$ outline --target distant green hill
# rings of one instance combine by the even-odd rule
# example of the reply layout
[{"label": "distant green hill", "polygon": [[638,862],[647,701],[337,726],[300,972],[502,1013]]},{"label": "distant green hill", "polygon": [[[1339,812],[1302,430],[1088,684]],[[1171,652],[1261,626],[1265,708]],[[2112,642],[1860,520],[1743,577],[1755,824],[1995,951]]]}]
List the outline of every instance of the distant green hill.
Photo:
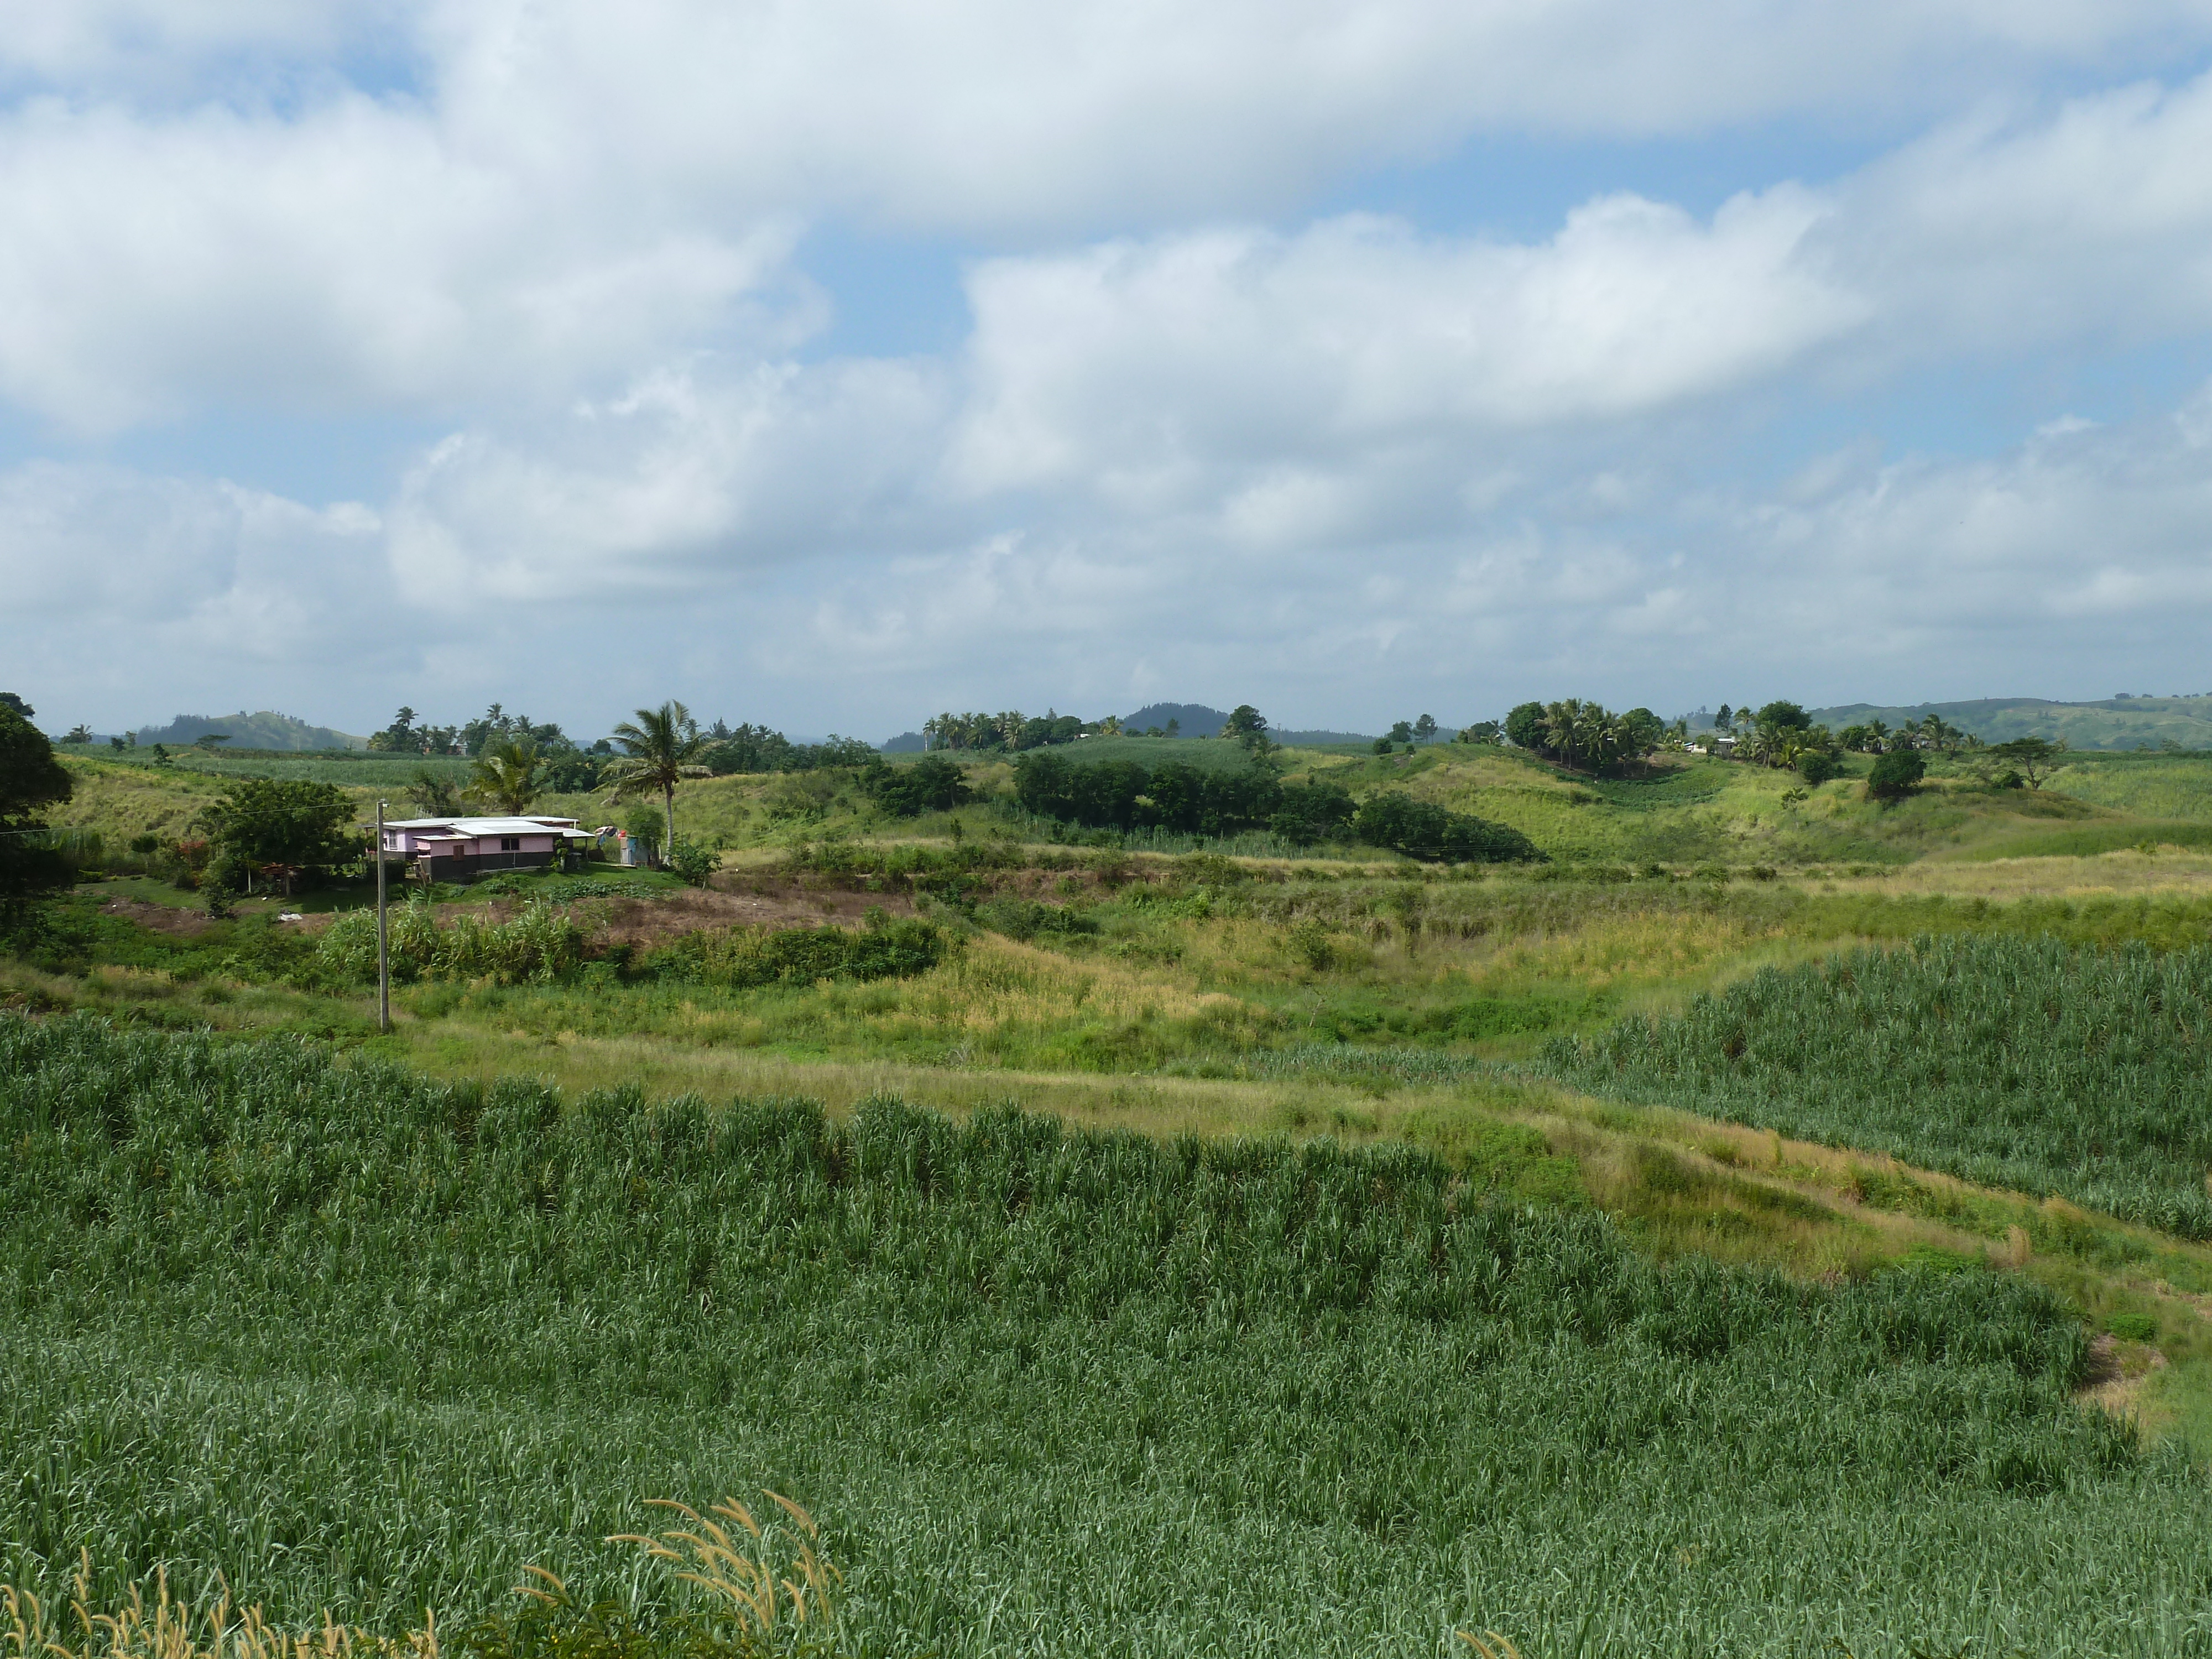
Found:
[{"label": "distant green hill", "polygon": [[305,750],[365,748],[366,738],[310,724],[289,715],[270,711],[251,714],[242,712],[222,717],[179,714],[167,727],[143,727],[135,734],[140,744],[190,745],[210,733],[227,734],[230,741],[224,747],[234,750]]},{"label": "distant green hill", "polygon": [[2073,748],[2083,750],[2157,749],[2170,744],[2191,750],[2212,748],[2212,695],[2173,697],[2124,696],[2089,702],[2067,702],[2036,698],[1992,699],[1890,707],[1859,703],[1810,711],[1814,720],[1834,730],[1879,718],[1893,727],[1933,713],[1963,731],[1994,744],[2030,735],[2063,739]]}]

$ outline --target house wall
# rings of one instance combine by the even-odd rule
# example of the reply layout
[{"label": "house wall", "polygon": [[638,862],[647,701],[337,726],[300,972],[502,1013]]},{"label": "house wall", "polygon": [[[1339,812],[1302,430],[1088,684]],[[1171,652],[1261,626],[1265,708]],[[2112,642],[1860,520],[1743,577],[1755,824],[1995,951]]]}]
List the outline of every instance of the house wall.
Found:
[{"label": "house wall", "polygon": [[507,870],[544,868],[556,862],[559,854],[549,848],[535,851],[499,852],[419,857],[416,861],[417,868],[430,880],[465,883],[478,876]]}]

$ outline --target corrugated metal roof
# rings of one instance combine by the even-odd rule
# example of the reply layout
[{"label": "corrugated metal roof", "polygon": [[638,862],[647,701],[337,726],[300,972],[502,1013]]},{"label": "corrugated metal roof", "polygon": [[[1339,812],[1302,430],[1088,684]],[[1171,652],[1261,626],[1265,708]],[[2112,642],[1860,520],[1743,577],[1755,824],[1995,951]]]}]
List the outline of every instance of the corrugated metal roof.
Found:
[{"label": "corrugated metal roof", "polygon": [[577,821],[572,818],[504,817],[465,817],[398,821],[386,820],[385,828],[387,831],[434,832],[471,836],[527,834],[574,833]]}]

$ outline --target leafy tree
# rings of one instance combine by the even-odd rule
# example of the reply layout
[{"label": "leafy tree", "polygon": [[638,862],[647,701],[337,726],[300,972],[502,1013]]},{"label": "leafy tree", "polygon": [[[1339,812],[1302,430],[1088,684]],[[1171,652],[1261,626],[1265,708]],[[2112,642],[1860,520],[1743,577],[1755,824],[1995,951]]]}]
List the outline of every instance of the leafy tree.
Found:
[{"label": "leafy tree", "polygon": [[585,793],[599,787],[602,764],[596,755],[568,745],[549,753],[541,750],[542,761],[541,781],[544,791],[560,793]]},{"label": "leafy tree", "polygon": [[2038,736],[2028,736],[1993,746],[1988,752],[1993,757],[2008,763],[2018,769],[2031,789],[2039,790],[2052,767],[2067,747],[2063,740],[2054,741]]},{"label": "leafy tree", "polygon": [[1340,786],[1320,780],[1281,785],[1276,806],[1268,822],[1269,830],[1292,844],[1304,846],[1341,838],[1357,811],[1352,796]]},{"label": "leafy tree", "polygon": [[1251,704],[1242,704],[1231,713],[1220,735],[1243,744],[1248,749],[1260,750],[1267,742],[1267,722]]},{"label": "leafy tree", "polygon": [[73,875],[66,861],[44,842],[41,808],[70,799],[72,778],[54,754],[50,739],[31,723],[21,698],[0,693],[0,915],[18,921],[34,896],[70,884]]},{"label": "leafy tree", "polygon": [[1133,762],[1104,762],[1079,766],[1048,749],[1020,756],[1014,765],[1016,800],[1025,810],[1046,817],[1093,827],[1127,829],[1138,825],[1139,798],[1145,796],[1151,777],[1144,767]]},{"label": "leafy tree", "polygon": [[1024,754],[1015,763],[1016,799],[1024,809],[1050,817],[1096,828],[1159,828],[1194,835],[1218,836],[1265,826],[1281,806],[1282,787],[1272,769],[1260,764],[1230,773],[1170,761],[1149,769],[1134,761],[1111,761],[1079,764],[1048,750]]},{"label": "leafy tree", "polygon": [[638,708],[636,720],[616,726],[612,736],[623,752],[607,772],[613,783],[611,803],[658,791],[664,798],[666,835],[662,845],[674,845],[673,791],[686,778],[712,775],[697,759],[705,742],[689,711],[681,702],[671,700],[656,709]]},{"label": "leafy tree", "polygon": [[1425,744],[1433,740],[1438,730],[1437,723],[1432,715],[1425,713],[1419,717],[1413,724],[1413,732],[1415,739]]},{"label": "leafy tree", "polygon": [[1543,855],[1519,831],[1470,815],[1461,814],[1396,791],[1375,794],[1361,804],[1352,824],[1358,840],[1422,860],[1466,862],[1541,861]]},{"label": "leafy tree", "polygon": [[1571,698],[1546,705],[1524,703],[1508,714],[1505,732],[1517,744],[1573,766],[1584,765],[1595,769],[1616,762],[1643,758],[1668,740],[1665,723],[1649,709],[1641,708],[1616,714],[1594,702]]},{"label": "leafy tree", "polygon": [[1813,723],[1806,710],[1794,702],[1778,700],[1763,706],[1753,718],[1754,723],[1760,727],[1778,731],[1809,729]]},{"label": "leafy tree", "polygon": [[422,752],[422,735],[414,728],[416,712],[410,706],[401,706],[389,726],[368,738],[366,747],[374,751]]},{"label": "leafy tree", "polygon": [[25,721],[29,722],[34,719],[35,711],[20,695],[11,692],[0,692],[0,708],[13,711]]},{"label": "leafy tree", "polygon": [[1459,732],[1455,740],[1466,744],[1497,744],[1504,733],[1503,725],[1499,721],[1490,720],[1475,722]]},{"label": "leafy tree", "polygon": [[541,792],[541,754],[532,738],[507,734],[489,739],[480,750],[471,769],[471,787],[506,815],[517,816],[526,812]]},{"label": "leafy tree", "polygon": [[699,758],[714,775],[768,773],[800,769],[797,763],[802,750],[780,732],[749,723],[731,729],[719,720],[702,747]]},{"label": "leafy tree", "polygon": [[1796,768],[1809,786],[1816,787],[1840,775],[1843,769],[1843,763],[1833,755],[1822,749],[1808,749],[1801,752],[1796,758]]},{"label": "leafy tree", "polygon": [[1717,712],[1714,718],[1714,728],[1717,732],[1731,729],[1734,715],[1730,704],[1723,702]]},{"label": "leafy tree", "polygon": [[911,765],[892,767],[876,756],[860,773],[859,781],[864,792],[883,810],[898,817],[915,817],[925,811],[950,811],[975,798],[960,766],[938,754],[927,754]]},{"label": "leafy tree", "polygon": [[257,868],[276,874],[289,893],[295,874],[303,872],[322,874],[362,854],[363,839],[349,827],[354,812],[350,800],[338,786],[301,780],[249,779],[238,781],[198,819],[211,844],[209,885],[221,891],[236,891]]},{"label": "leafy tree", "polygon": [[1415,732],[1413,723],[1401,719],[1392,726],[1388,735],[1391,743],[1410,744],[1414,741]]},{"label": "leafy tree", "polygon": [[631,805],[623,825],[637,853],[639,861],[648,866],[659,864],[661,848],[667,844],[662,839],[665,829],[661,813],[647,801],[640,799]]},{"label": "leafy tree", "polygon": [[1544,737],[1545,708],[1540,702],[1530,702],[1516,706],[1508,713],[1504,726],[1506,737],[1516,746],[1534,750],[1541,747]]},{"label": "leafy tree", "polygon": [[448,817],[460,815],[467,805],[460,790],[450,779],[425,767],[418,768],[407,786],[405,797],[423,817]]},{"label": "leafy tree", "polygon": [[1378,755],[1388,755],[1393,753],[1395,745],[1392,738],[1387,735],[1375,738],[1372,744],[1373,751]]},{"label": "leafy tree", "polygon": [[1910,795],[1925,775],[1925,759],[1915,750],[1899,748],[1887,752],[1876,759],[1866,785],[1869,799],[1894,801]]}]

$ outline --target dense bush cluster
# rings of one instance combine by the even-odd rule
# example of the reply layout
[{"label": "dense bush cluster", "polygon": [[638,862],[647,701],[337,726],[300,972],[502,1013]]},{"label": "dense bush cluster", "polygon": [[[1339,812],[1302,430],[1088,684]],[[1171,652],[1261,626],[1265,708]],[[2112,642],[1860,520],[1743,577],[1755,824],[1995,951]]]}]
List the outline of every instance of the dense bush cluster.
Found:
[{"label": "dense bush cluster", "polygon": [[894,768],[876,758],[857,774],[861,788],[878,806],[896,817],[914,817],[926,811],[948,811],[975,799],[960,767],[939,755],[927,755],[915,763]]},{"label": "dense bush cluster", "polygon": [[1395,792],[1384,792],[1363,801],[1351,825],[1354,836],[1362,842],[1395,850],[1419,860],[1457,862],[1541,861],[1543,855],[1526,836],[1509,827]]},{"label": "dense bush cluster", "polygon": [[864,981],[890,977],[908,977],[928,971],[944,958],[947,941],[936,924],[919,918],[890,919],[876,910],[860,930],[848,930],[833,926],[773,929],[745,927],[684,933],[654,950],[640,965],[641,971],[665,981],[749,989],[777,983],[810,984],[822,980]]},{"label": "dense bush cluster", "polygon": [[1285,782],[1264,764],[1226,771],[1174,762],[1152,768],[1130,761],[1079,763],[1049,750],[1023,754],[1015,763],[1017,803],[1030,811],[1065,823],[1114,830],[1154,829],[1213,837],[1262,829],[1296,846],[1352,839],[1426,860],[1491,861],[1541,859],[1534,846],[1516,830],[1389,791],[1357,805],[1345,788],[1325,780]]},{"label": "dense bush cluster", "polygon": [[[501,983],[551,982],[569,977],[584,962],[590,935],[573,915],[542,900],[527,902],[517,915],[503,922],[466,913],[441,927],[432,905],[419,896],[390,912],[387,925],[387,947],[392,975],[399,983],[422,978],[470,980],[488,978]],[[322,963],[334,976],[356,984],[374,980],[377,963],[376,914],[359,908],[337,916],[323,934],[317,951]]]}]

